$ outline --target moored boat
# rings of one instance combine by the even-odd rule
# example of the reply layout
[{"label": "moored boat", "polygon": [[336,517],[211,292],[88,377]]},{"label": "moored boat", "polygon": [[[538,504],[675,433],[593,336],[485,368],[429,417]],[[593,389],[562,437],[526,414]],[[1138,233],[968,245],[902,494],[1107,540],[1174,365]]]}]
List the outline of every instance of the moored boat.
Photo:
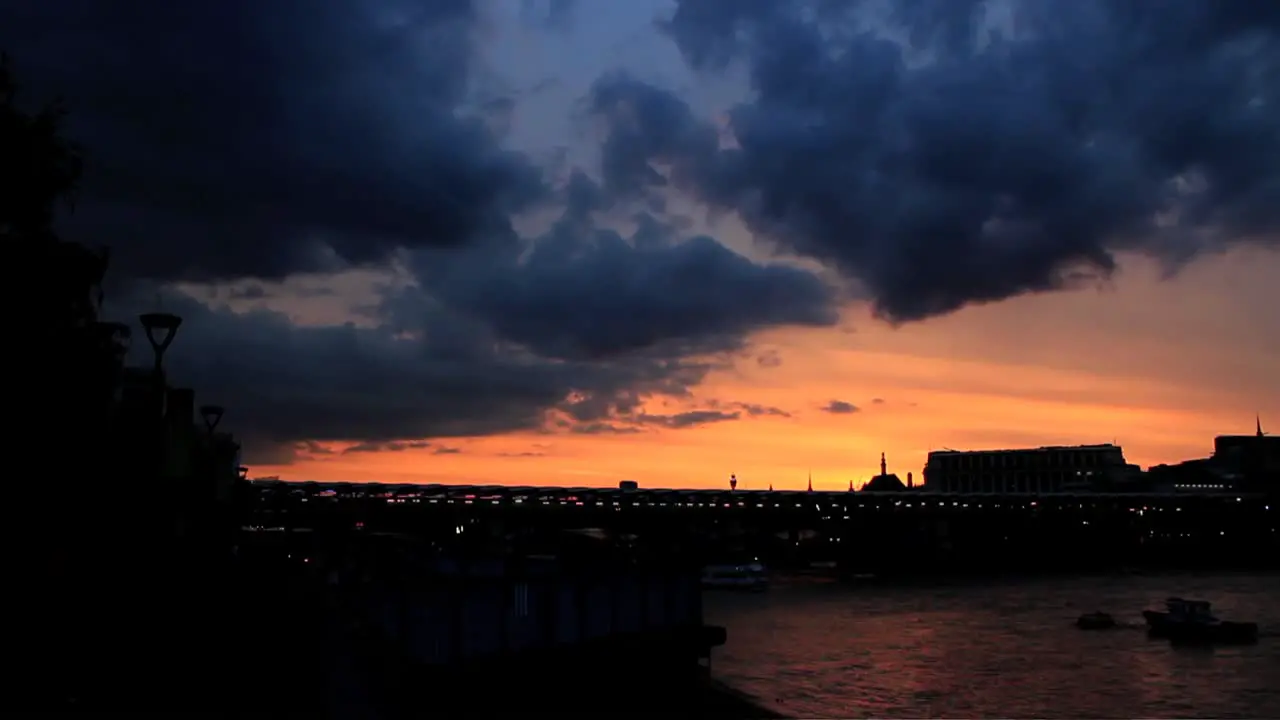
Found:
[{"label": "moored boat", "polygon": [[1162,612],[1149,610],[1143,612],[1150,636],[1169,639],[1175,642],[1196,643],[1234,643],[1251,642],[1257,640],[1258,628],[1257,623],[1223,621],[1213,616],[1210,602],[1199,600],[1186,600],[1172,596],[1166,600],[1166,610]]}]

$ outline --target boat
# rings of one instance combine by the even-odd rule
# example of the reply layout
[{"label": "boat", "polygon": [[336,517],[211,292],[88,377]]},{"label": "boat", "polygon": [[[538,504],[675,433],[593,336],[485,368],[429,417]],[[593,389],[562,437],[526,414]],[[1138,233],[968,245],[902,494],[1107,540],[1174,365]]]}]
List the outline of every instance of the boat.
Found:
[{"label": "boat", "polygon": [[1211,603],[1201,600],[1187,600],[1173,596],[1165,601],[1165,612],[1149,610],[1143,612],[1150,636],[1169,639],[1175,642],[1198,643],[1234,643],[1251,642],[1257,639],[1258,628],[1256,623],[1223,621],[1212,614]]},{"label": "boat", "polygon": [[1077,620],[1077,626],[1082,629],[1091,630],[1109,629],[1115,627],[1116,623],[1113,617],[1107,613],[1099,612],[1093,612],[1081,615]]},{"label": "boat", "polygon": [[769,583],[767,571],[763,564],[756,559],[747,562],[726,564],[715,564],[704,567],[701,579],[702,587],[709,589],[736,589],[760,591],[766,589]]}]

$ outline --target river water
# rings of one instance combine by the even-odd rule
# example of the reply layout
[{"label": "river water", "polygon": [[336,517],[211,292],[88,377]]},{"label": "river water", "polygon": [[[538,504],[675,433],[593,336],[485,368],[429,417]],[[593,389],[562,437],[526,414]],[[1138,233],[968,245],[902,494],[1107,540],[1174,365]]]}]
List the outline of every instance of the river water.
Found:
[{"label": "river water", "polygon": [[[1280,576],[1142,576],[997,582],[923,586],[846,586],[809,580],[782,581],[762,594],[707,593],[707,621],[728,627],[728,643],[713,654],[714,675],[780,713],[797,718],[993,718],[997,717],[1048,718],[1280,718]],[[1171,595],[1212,601],[1219,618],[1258,622],[1261,638],[1252,646],[1189,649],[1146,638],[1140,611],[1159,607]],[[1097,609],[1112,614],[1122,626],[1110,631],[1087,632],[1074,628],[1075,617]]]}]

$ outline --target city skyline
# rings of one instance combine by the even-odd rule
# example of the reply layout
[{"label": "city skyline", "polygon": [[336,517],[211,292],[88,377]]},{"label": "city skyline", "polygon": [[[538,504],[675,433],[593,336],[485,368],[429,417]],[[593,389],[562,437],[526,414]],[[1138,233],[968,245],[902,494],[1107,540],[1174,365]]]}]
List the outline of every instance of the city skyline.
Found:
[{"label": "city skyline", "polygon": [[1252,79],[1277,52],[1269,41],[1253,57],[1226,52],[1244,33],[1225,3],[1179,0],[1180,12],[1131,9],[1100,0],[1014,11],[1011,4],[926,4],[887,18],[870,2],[823,3],[824,14],[806,15],[807,3],[657,2],[617,4],[381,1],[359,8],[197,2],[183,16],[0,4],[0,47],[11,52],[24,98],[66,97],[68,135],[86,146],[85,182],[74,213],[58,219],[66,238],[113,248],[105,315],[122,321],[161,308],[185,318],[166,364],[172,380],[227,408],[225,427],[241,439],[253,475],[288,479],[540,485],[723,487],[735,473],[742,488],[843,488],[876,475],[882,451],[897,474],[920,473],[928,450],[1117,443],[1142,467],[1209,455],[1214,435],[1251,433],[1255,417],[1280,425],[1275,369],[1280,355],[1280,197],[1276,193],[1280,103]]}]

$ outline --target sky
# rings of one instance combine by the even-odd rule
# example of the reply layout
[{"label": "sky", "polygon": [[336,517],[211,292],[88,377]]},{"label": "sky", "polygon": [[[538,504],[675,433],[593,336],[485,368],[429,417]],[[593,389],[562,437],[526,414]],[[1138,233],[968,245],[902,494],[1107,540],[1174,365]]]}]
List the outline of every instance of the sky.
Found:
[{"label": "sky", "polygon": [[[631,0],[625,3],[560,0],[228,0],[181,3],[0,0],[0,47],[10,53],[25,103],[65,98],[68,134],[86,147],[87,171],[73,211],[59,220],[63,236],[114,249],[106,312],[117,319],[160,308],[185,318],[166,363],[170,379],[227,408],[225,426],[240,437],[252,475],[304,480],[608,486],[632,479],[647,487],[745,487],[843,489],[875,475],[882,451],[892,472],[920,474],[928,451],[1117,442],[1143,467],[1208,455],[1213,437],[1280,423],[1280,242],[1280,5],[1244,0],[978,2],[973,0]],[[133,360],[146,362],[146,344],[135,339]]]}]

